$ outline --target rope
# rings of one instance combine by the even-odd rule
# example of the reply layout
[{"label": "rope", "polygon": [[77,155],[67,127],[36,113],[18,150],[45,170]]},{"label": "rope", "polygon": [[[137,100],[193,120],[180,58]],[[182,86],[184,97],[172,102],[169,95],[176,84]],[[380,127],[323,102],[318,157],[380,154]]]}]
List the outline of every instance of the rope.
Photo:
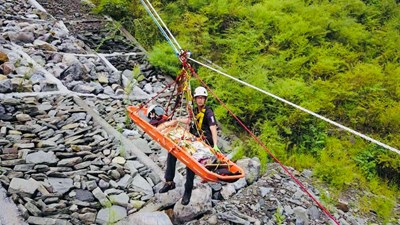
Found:
[{"label": "rope", "polygon": [[149,1],[150,0],[146,0],[146,1],[150,7],[153,11],[154,13],[163,25],[165,29],[168,33],[175,43],[176,45],[179,49],[180,50],[182,49],[178,42],[177,41],[174,36],[163,21],[162,19]]},{"label": "rope", "polygon": [[191,58],[187,58],[190,60],[194,62],[211,70],[231,79],[251,88],[270,96],[276,99],[292,106],[307,113],[312,115],[329,123],[345,130],[362,138],[378,145],[384,148],[394,152],[398,154],[400,154],[400,150],[397,149],[381,142],[363,134],[345,126],[338,123],[320,115],[302,107],[282,98],[271,93],[261,89],[253,85],[249,84],[234,77],[209,66]]},{"label": "rope", "polygon": [[146,102],[142,104],[142,106],[146,106],[147,104],[155,99],[164,92],[171,86],[175,83],[175,81],[171,81],[173,82],[168,83],[164,89],[163,89],[150,99],[146,101]]},{"label": "rope", "polygon": [[[164,29],[161,26],[150,10],[148,6],[147,6],[143,0],[140,0],[140,1],[143,5],[145,8],[145,9],[156,24],[159,29],[160,30],[162,34],[173,49],[177,55],[179,52],[175,45],[174,45],[169,37],[166,33]],[[176,42],[175,38],[174,39]],[[180,49],[180,46],[179,47]]]}]

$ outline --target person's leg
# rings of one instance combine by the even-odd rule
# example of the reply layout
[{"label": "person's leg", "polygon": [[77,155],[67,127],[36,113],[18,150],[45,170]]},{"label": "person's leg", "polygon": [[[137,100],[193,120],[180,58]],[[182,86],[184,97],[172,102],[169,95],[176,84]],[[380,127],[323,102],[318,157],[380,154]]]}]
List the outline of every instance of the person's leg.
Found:
[{"label": "person's leg", "polygon": [[165,176],[166,183],[165,184],[159,191],[159,193],[164,193],[175,188],[175,184],[173,181],[175,175],[176,163],[177,160],[175,156],[170,153],[168,153],[167,162],[167,166]]},{"label": "person's leg", "polygon": [[191,169],[187,167],[186,170],[186,176],[185,191],[181,202],[183,205],[187,205],[190,201],[191,195],[193,189],[193,185],[195,174]]},{"label": "person's leg", "polygon": [[170,153],[168,153],[167,160],[167,164],[165,176],[165,180],[168,181],[173,181],[175,174],[177,158],[173,155]]}]

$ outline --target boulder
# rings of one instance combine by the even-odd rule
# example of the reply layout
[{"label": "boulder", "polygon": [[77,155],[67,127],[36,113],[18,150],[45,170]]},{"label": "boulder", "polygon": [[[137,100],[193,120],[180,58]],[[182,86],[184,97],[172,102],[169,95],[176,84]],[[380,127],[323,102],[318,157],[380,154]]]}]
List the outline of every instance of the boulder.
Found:
[{"label": "boulder", "polygon": [[171,225],[173,224],[167,214],[163,212],[140,212],[131,215],[126,219],[119,222],[118,225],[129,225],[133,224],[148,225]]},{"label": "boulder", "polygon": [[261,165],[260,160],[256,157],[255,157],[251,159],[250,158],[242,159],[237,161],[236,164],[243,169],[245,173],[245,177],[248,185],[252,184],[254,182],[258,179],[260,175],[260,171]]}]

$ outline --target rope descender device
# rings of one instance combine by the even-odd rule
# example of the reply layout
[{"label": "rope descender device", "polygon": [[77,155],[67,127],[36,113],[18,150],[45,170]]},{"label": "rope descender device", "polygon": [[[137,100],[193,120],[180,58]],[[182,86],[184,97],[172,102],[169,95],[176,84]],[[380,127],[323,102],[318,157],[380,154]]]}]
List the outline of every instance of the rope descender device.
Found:
[{"label": "rope descender device", "polygon": [[186,51],[181,49],[180,51],[179,58],[179,59],[182,63],[185,68],[187,65],[187,59],[190,58],[191,54],[191,52],[190,51]]}]

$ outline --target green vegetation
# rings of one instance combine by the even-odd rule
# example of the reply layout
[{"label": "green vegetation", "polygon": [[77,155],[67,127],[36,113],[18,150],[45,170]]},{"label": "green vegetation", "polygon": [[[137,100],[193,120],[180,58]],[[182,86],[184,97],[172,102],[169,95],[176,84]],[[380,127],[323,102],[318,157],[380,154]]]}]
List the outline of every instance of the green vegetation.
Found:
[{"label": "green vegetation", "polygon": [[97,46],[95,50],[97,52],[99,52],[99,50],[107,41],[112,40],[118,38],[118,34],[120,30],[121,26],[122,27],[121,23],[113,21],[107,23],[106,26],[108,29],[108,35],[102,39],[98,45]]},{"label": "green vegetation", "polygon": [[120,20],[130,15],[129,1],[125,0],[103,0],[99,1],[97,0],[93,2],[98,6],[93,10],[97,13],[100,13],[108,15],[116,19],[116,20]]},{"label": "green vegetation", "polygon": [[[324,0],[253,0],[249,1],[231,0],[201,0],[177,1],[155,0],[152,3],[183,47],[191,51],[196,59],[205,58],[226,69],[227,73],[356,130],[396,148],[400,149],[400,47],[400,4],[394,0],[369,1],[351,0],[328,1]],[[241,120],[258,136],[279,160],[298,169],[313,168],[315,176],[326,183],[334,193],[333,200],[350,188],[360,187],[372,195],[359,195],[359,206],[366,212],[373,209],[385,223],[393,216],[392,210],[399,195],[400,173],[400,156],[348,133],[267,96],[225,78],[204,68],[196,68],[200,76]],[[129,14],[124,23],[144,47],[150,50],[150,62],[174,76],[180,68],[178,59],[137,0],[128,3]],[[249,136],[215,99],[210,99],[220,122],[243,140],[247,140]],[[253,141],[238,141],[236,146],[239,150],[237,156],[259,156],[263,163],[271,160],[260,146]],[[104,8],[103,2],[112,2],[101,0],[99,6]]]},{"label": "green vegetation", "polygon": [[273,217],[278,225],[283,224],[283,222],[284,222],[286,218],[284,214],[283,215],[283,210],[282,206],[278,206],[277,210],[276,211],[273,215]]}]

